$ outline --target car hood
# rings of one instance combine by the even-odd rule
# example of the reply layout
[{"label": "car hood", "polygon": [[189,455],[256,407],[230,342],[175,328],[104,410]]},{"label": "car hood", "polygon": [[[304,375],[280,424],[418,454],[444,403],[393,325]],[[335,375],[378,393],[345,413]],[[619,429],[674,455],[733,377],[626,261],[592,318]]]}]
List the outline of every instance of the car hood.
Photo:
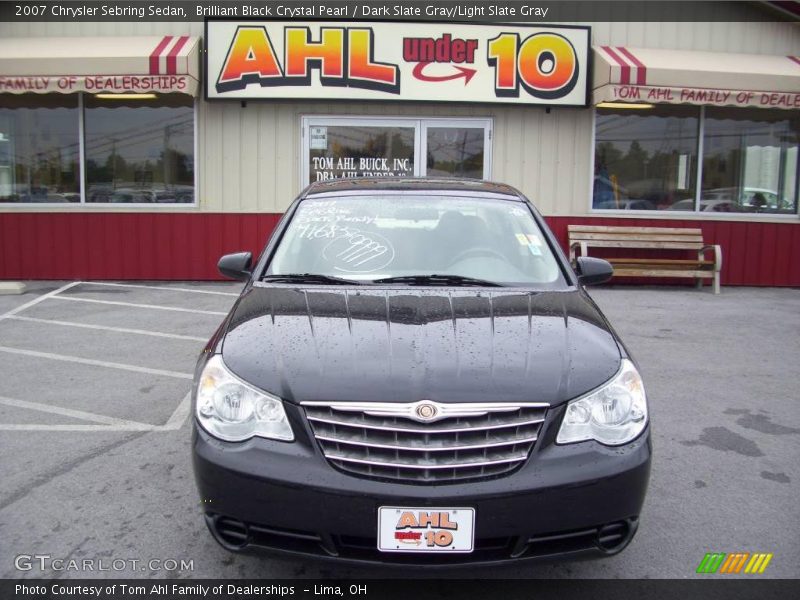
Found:
[{"label": "car hood", "polygon": [[460,288],[446,290],[429,288],[375,289],[271,287],[252,287],[244,293],[230,317],[222,348],[223,362],[243,380],[293,403],[309,400],[389,401],[406,402],[428,399],[441,402],[532,401],[556,404],[586,393],[612,377],[619,368],[621,355],[614,335],[597,308],[583,293],[576,291],[547,292],[493,291]]}]

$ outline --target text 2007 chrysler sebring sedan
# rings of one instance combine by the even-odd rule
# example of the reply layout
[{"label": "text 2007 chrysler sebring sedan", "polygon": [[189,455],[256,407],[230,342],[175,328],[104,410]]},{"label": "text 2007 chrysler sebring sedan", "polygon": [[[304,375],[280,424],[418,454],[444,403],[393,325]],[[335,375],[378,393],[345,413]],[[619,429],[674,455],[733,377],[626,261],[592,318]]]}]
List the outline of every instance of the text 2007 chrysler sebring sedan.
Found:
[{"label": "text 2007 chrysler sebring sedan", "polygon": [[582,285],[608,280],[611,265],[599,259],[579,258],[574,272],[539,214],[521,194],[508,186],[475,181],[394,178],[345,180],[311,185],[291,206],[254,266],[249,252],[225,256],[218,263],[221,273],[247,281],[240,297],[199,360],[195,377],[193,456],[195,473],[208,527],[217,541],[230,551],[254,547],[345,560],[391,564],[443,565],[507,562],[545,557],[602,556],[620,552],[634,535],[649,479],[651,447],[645,390],[634,362]]}]

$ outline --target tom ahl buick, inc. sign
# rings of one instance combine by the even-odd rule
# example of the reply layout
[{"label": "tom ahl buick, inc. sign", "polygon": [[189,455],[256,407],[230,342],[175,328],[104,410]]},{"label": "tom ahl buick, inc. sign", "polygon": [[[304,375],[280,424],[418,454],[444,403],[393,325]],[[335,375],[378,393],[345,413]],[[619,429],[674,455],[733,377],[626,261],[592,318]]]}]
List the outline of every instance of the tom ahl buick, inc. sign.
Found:
[{"label": "tom ahl buick, inc. sign", "polygon": [[546,105],[587,106],[590,30],[584,27],[479,25],[435,23],[252,21],[208,20],[206,24],[207,67],[206,74],[206,94],[209,99],[287,99],[388,100],[541,104]]}]

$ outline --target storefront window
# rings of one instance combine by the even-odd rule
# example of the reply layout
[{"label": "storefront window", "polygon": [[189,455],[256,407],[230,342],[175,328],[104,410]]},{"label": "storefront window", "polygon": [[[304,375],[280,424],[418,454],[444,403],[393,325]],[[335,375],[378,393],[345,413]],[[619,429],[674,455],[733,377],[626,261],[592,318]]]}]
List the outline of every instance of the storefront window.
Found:
[{"label": "storefront window", "polygon": [[78,99],[76,95],[49,94],[45,95],[29,94],[0,94],[0,202],[33,203],[53,202],[58,203],[80,202],[79,136]]},{"label": "storefront window", "polygon": [[[194,203],[194,100],[189,96],[177,94],[147,94],[139,98],[52,93],[48,94],[0,94],[0,202],[31,203]],[[84,157],[82,185],[81,176],[81,151]]]},{"label": "storefront window", "polygon": [[699,109],[695,107],[656,105],[646,109],[597,109],[593,207],[597,209],[660,210],[693,210],[696,180]]},{"label": "storefront window", "polygon": [[730,212],[747,212],[795,214],[797,210],[798,159],[798,144],[800,140],[800,115],[795,111],[748,108],[722,108],[708,107],[705,112],[702,179],[700,210],[724,210]]},{"label": "storefront window", "polygon": [[428,176],[489,178],[491,121],[487,119],[427,119],[397,118],[307,117],[303,122],[305,163],[303,184],[330,179],[375,176]]},{"label": "storefront window", "polygon": [[[795,111],[754,108],[734,108],[657,105],[649,108],[597,109],[596,121],[595,168],[592,208],[604,210],[662,210],[739,213],[798,214],[800,115]],[[698,147],[702,152],[701,187],[697,194],[697,161]],[[704,139],[698,139],[698,125]]]},{"label": "storefront window", "polygon": [[86,201],[92,203],[103,202],[120,203],[190,203],[194,201],[193,102],[191,98],[181,95],[165,95],[157,98],[136,100],[101,99],[87,95],[85,102]]}]

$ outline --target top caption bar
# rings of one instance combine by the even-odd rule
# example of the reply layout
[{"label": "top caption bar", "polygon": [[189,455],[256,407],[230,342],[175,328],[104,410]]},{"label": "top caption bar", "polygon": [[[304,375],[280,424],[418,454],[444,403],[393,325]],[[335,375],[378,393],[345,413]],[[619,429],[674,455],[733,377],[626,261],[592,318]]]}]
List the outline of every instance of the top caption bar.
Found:
[{"label": "top caption bar", "polygon": [[[482,23],[527,23],[635,21],[654,22],[676,22],[725,21],[729,11],[720,10],[720,1],[561,1],[557,2],[517,1],[471,2],[444,0],[334,1],[213,1],[97,1],[49,0],[0,2],[0,21],[12,22],[61,21],[177,21],[181,22],[202,21],[208,17],[334,20],[398,20]],[[746,21],[773,21],[798,20],[798,15],[781,9],[782,2],[742,2]]]}]

